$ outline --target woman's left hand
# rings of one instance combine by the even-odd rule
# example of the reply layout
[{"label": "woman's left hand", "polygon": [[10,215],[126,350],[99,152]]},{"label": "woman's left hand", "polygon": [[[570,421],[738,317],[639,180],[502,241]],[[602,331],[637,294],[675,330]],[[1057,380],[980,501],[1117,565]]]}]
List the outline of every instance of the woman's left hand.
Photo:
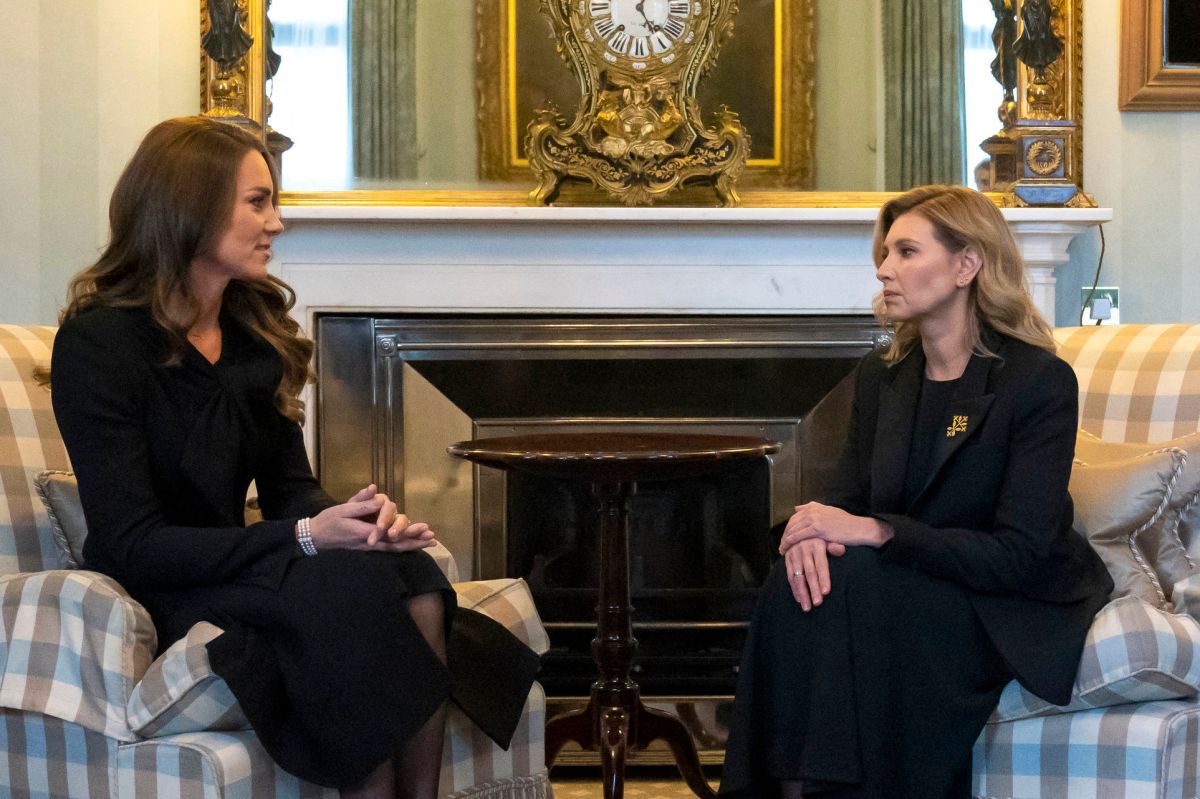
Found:
[{"label": "woman's left hand", "polygon": [[[405,514],[399,513],[396,503],[385,496],[385,500],[374,521],[375,529],[367,538],[367,545],[373,547],[380,543],[393,544],[401,543],[407,539],[420,542],[428,542],[434,538],[434,533],[425,522],[413,523]],[[363,501],[378,495],[378,488],[372,483],[355,494],[349,501]]]},{"label": "woman's left hand", "polygon": [[893,532],[890,526],[872,517],[856,516],[836,507],[814,502],[796,506],[796,511],[789,520],[780,542],[779,551],[784,554],[799,542],[808,539],[819,538],[831,544],[840,544],[846,546],[863,546],[880,547],[892,537]]}]

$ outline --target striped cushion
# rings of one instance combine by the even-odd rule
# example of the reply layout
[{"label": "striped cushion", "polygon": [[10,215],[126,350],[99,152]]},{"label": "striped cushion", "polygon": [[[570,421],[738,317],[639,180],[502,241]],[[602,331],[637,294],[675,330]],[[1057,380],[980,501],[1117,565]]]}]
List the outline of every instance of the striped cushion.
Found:
[{"label": "striped cushion", "polygon": [[1067,706],[1052,705],[1028,692],[1014,680],[1006,687],[989,723],[1008,721],[1043,715],[1069,713],[1083,709],[1105,707],[1126,703],[1195,696],[1200,686],[1200,623],[1186,614],[1168,613],[1135,597],[1123,597],[1110,602],[1096,617],[1088,634],[1071,700]]},{"label": "striped cushion", "polygon": [[123,741],[135,738],[127,722],[126,705],[134,687],[152,662],[157,636],[148,613],[111,578],[90,571],[48,571],[0,577],[0,707],[45,713]]},{"label": "striped cushion", "polygon": [[0,575],[60,568],[48,517],[34,490],[34,478],[45,469],[69,469],[69,464],[54,418],[48,391],[33,381],[34,366],[48,366],[55,328],[50,327],[0,325],[0,484]]}]

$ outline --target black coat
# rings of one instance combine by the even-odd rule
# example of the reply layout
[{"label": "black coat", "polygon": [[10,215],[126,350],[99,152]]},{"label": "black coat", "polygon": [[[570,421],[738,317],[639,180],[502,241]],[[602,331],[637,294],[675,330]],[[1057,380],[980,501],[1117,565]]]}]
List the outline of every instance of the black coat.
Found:
[{"label": "black coat", "polygon": [[946,435],[938,439],[929,479],[910,505],[904,502],[906,464],[926,360],[919,345],[899,363],[889,366],[871,354],[859,366],[847,443],[825,500],[854,514],[874,516],[891,524],[896,534],[881,550],[881,558],[963,586],[994,645],[1023,686],[1056,705],[1068,703],[1086,634],[1094,616],[1112,591],[1112,581],[1098,556],[1072,527],[1073,507],[1068,488],[1077,424],[1077,381],[1070,365],[1043,349],[988,331],[984,340],[998,357],[973,355],[951,401]]}]

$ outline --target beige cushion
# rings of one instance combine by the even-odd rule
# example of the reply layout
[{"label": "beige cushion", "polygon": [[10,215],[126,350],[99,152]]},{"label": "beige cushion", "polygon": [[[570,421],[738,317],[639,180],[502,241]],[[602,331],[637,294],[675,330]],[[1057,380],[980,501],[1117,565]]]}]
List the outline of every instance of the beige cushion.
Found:
[{"label": "beige cushion", "polygon": [[1113,597],[1135,596],[1156,607],[1167,605],[1164,592],[1153,568],[1138,547],[1139,536],[1159,519],[1165,511],[1186,456],[1180,449],[1162,449],[1127,459],[1094,464],[1076,459],[1072,471],[1069,488],[1075,507],[1074,528],[1084,535],[1103,560],[1115,584]]},{"label": "beige cushion", "polygon": [[1160,519],[1138,536],[1138,547],[1154,569],[1167,600],[1173,600],[1172,586],[1200,572],[1194,564],[1194,557],[1188,552],[1188,542],[1196,543],[1192,534],[1200,526],[1196,517],[1200,499],[1200,434],[1193,434],[1156,444],[1116,442],[1104,441],[1081,430],[1077,439],[1076,458],[1092,464],[1124,460],[1162,449],[1177,449],[1185,452],[1185,461],[1172,490],[1170,499]]},{"label": "beige cushion", "polygon": [[54,541],[59,557],[61,568],[77,569],[83,561],[83,546],[87,533],[86,523],[80,500],[77,482],[72,472],[49,470],[39,473],[35,478],[35,487],[49,516]]}]

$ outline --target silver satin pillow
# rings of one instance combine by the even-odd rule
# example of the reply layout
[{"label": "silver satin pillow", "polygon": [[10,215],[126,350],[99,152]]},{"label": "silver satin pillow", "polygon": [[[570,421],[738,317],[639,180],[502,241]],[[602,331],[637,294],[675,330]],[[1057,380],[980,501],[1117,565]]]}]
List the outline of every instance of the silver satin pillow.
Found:
[{"label": "silver satin pillow", "polygon": [[1076,458],[1091,464],[1125,460],[1162,449],[1177,449],[1186,452],[1187,458],[1174,484],[1168,504],[1160,519],[1138,536],[1139,548],[1154,569],[1167,600],[1173,601],[1172,586],[1200,572],[1195,565],[1196,553],[1192,549],[1200,546],[1196,540],[1198,499],[1200,495],[1200,434],[1192,434],[1161,443],[1120,443],[1104,441],[1081,430],[1077,438]]},{"label": "silver satin pillow", "polygon": [[1076,458],[1071,474],[1069,488],[1075,511],[1074,528],[1085,536],[1104,562],[1115,584],[1112,597],[1135,596],[1156,607],[1167,606],[1166,596],[1153,566],[1140,547],[1140,536],[1161,519],[1166,510],[1186,458],[1182,450],[1167,448],[1126,459],[1099,463],[1089,463]]},{"label": "silver satin pillow", "polygon": [[61,567],[67,569],[77,569],[83,561],[82,549],[87,535],[86,523],[80,500],[77,482],[73,472],[50,470],[38,474],[35,479],[35,488],[43,503],[49,516]]}]

